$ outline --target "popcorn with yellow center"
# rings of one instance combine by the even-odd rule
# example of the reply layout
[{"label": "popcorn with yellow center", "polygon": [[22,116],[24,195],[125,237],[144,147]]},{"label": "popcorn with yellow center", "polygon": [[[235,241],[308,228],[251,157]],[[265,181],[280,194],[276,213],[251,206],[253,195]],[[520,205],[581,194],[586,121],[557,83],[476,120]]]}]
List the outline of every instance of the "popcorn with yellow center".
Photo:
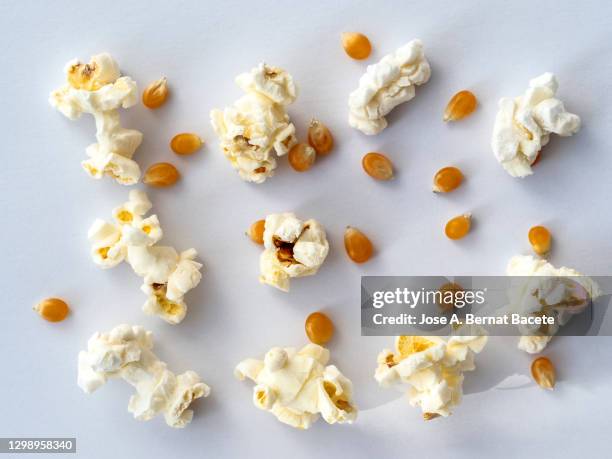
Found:
[{"label": "popcorn with yellow center", "polygon": [[298,351],[294,348],[273,347],[265,356],[263,360],[247,359],[239,363],[235,369],[234,374],[239,380],[250,379],[256,384],[253,390],[253,402],[256,407],[271,413],[281,422],[300,429],[308,429],[321,415],[328,424],[341,423],[351,423],[356,419],[358,410],[352,399],[352,383],[333,365],[327,365],[330,355],[328,350],[316,344],[309,344]]},{"label": "popcorn with yellow center", "polygon": [[129,201],[113,210],[114,223],[109,223],[98,218],[90,228],[88,236],[92,244],[91,254],[94,262],[102,268],[111,268],[125,260],[130,264],[135,273],[143,278],[142,290],[149,296],[142,309],[147,313],[159,316],[168,323],[176,324],[182,321],[186,314],[187,307],[184,301],[184,295],[200,283],[202,264],[195,261],[198,252],[192,248],[179,253],[172,247],[156,245],[162,237],[163,233],[156,215],[145,217],[152,206],[146,194],[138,190],[132,190],[129,195]]},{"label": "popcorn with yellow center", "polygon": [[487,336],[453,336],[447,340],[434,336],[429,337],[419,336],[397,336],[395,352],[385,348],[377,357],[378,366],[375,372],[375,378],[382,387],[388,387],[395,384],[405,384],[409,386],[407,394],[410,405],[421,407],[425,419],[441,416],[449,416],[462,399],[464,372],[475,370],[474,356],[482,351],[487,342]]},{"label": "popcorn with yellow center", "polygon": [[89,63],[85,64],[75,59],[66,64],[66,73],[67,83],[50,94],[49,100],[50,104],[71,120],[78,119],[84,112],[93,115],[96,125],[96,136],[97,142],[87,147],[86,152],[90,158],[82,162],[83,169],[92,177],[98,179],[106,175],[111,177],[123,185],[131,185],[137,183],[141,175],[140,166],[131,158],[142,141],[142,133],[136,130],[123,128],[120,123],[119,108],[130,108],[137,103],[137,85],[130,77],[121,76],[118,65],[107,52],[92,57]]}]

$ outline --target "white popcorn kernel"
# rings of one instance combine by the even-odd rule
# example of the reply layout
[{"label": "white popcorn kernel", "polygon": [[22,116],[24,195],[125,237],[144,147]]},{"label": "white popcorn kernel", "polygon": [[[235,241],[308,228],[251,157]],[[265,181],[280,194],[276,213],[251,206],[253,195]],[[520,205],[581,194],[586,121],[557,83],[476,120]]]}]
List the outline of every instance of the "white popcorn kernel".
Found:
[{"label": "white popcorn kernel", "polygon": [[187,307],[184,301],[184,295],[198,285],[202,276],[200,271],[203,265],[195,260],[198,252],[194,249],[189,249],[179,254],[174,248],[156,245],[162,238],[163,234],[157,215],[145,216],[152,206],[146,194],[138,190],[132,190],[129,195],[129,201],[114,209],[113,214],[115,223],[111,224],[98,219],[93,224],[88,235],[92,245],[92,257],[95,263],[104,268],[110,268],[125,260],[129,263],[135,273],[143,278],[142,290],[148,297],[142,309],[145,313],[158,316],[167,322],[173,324],[180,323],[186,315]]},{"label": "white popcorn kernel", "polygon": [[378,365],[375,372],[375,378],[382,387],[403,383],[409,386],[407,394],[410,405],[420,407],[424,414],[431,415],[449,416],[462,399],[464,372],[475,370],[474,355],[481,352],[487,342],[487,336],[454,336],[446,340],[433,336],[398,336],[396,340],[396,353],[387,349],[382,351],[377,358]]},{"label": "white popcorn kernel", "polygon": [[586,308],[591,300],[598,298],[602,294],[598,284],[588,277],[573,269],[565,267],[556,268],[545,260],[532,257],[519,255],[511,258],[506,269],[506,274],[517,278],[512,284],[509,292],[510,296],[509,310],[522,315],[540,315],[545,314],[554,318],[555,325],[519,326],[519,331],[524,334],[519,339],[518,347],[526,352],[534,354],[543,351],[561,326],[566,324],[574,315],[582,313]]},{"label": "white popcorn kernel", "polygon": [[499,102],[499,109],[495,122],[492,139],[492,148],[496,158],[512,177],[524,177],[533,174],[532,166],[542,149],[549,141],[550,134],[555,133],[561,136],[571,136],[579,131],[581,123],[580,118],[576,115],[566,111],[562,102],[554,97],[557,91],[558,85],[555,75],[551,73],[545,73],[531,80],[528,88],[524,95],[514,98],[502,98]]},{"label": "white popcorn kernel", "polygon": [[253,403],[260,409],[271,412],[279,421],[296,428],[307,429],[317,420],[320,414],[328,424],[341,423],[351,423],[356,419],[358,410],[352,400],[352,383],[333,365],[325,366],[329,359],[329,350],[315,344],[309,344],[298,352],[293,348],[272,348],[265,356],[264,360],[246,359],[238,364],[234,373],[239,380],[249,378],[256,384],[253,391]]},{"label": "white popcorn kernel", "polygon": [[243,180],[256,183],[262,183],[273,174],[277,166],[273,151],[279,156],[285,155],[296,142],[295,128],[285,110],[286,106],[294,102],[297,96],[297,90],[291,76],[282,69],[268,66],[262,63],[251,71],[240,75],[236,79],[236,84],[247,93],[231,106],[222,110],[212,110],[210,114],[212,125],[219,138],[222,151]]},{"label": "white popcorn kernel", "polygon": [[210,395],[210,389],[194,371],[188,371],[178,376],[168,370],[165,363],[159,360],[152,351],[153,345],[152,334],[139,326],[119,325],[108,333],[95,333],[88,342],[87,350],[79,352],[78,361],[78,385],[86,394],[96,390],[110,378],[122,378],[136,389],[136,393],[129,399],[128,410],[139,420],[149,420],[162,413],[168,426],[179,428],[184,427],[192,420],[193,411],[188,409],[192,401]]},{"label": "white popcorn kernel", "polygon": [[424,54],[421,41],[414,39],[391,54],[384,56],[381,61],[373,65],[368,65],[366,73],[359,79],[359,87],[349,95],[349,125],[368,135],[374,135],[379,133],[388,126],[385,117],[390,111],[400,104],[411,100],[415,95],[415,87],[424,84],[429,80],[431,73],[431,68]]},{"label": "white popcorn kernel", "polygon": [[299,219],[292,213],[281,213],[266,216],[264,231],[264,250],[260,257],[260,282],[270,285],[284,291],[288,291],[290,278],[314,275],[323,263],[329,251],[329,246],[324,228],[313,219],[304,221]]},{"label": "white popcorn kernel", "polygon": [[82,166],[89,175],[98,179],[106,174],[125,186],[137,183],[141,174],[138,164],[131,159],[135,151],[142,141],[142,134],[137,130],[121,128],[118,109],[131,107],[137,103],[137,85],[130,77],[121,77],[118,66],[109,54],[103,53],[92,57],[87,65],[74,60],[66,65],[67,84],[51,93],[49,100],[50,104],[71,120],[78,119],[83,112],[93,115],[96,125],[96,142],[85,149],[89,159],[82,162]]}]

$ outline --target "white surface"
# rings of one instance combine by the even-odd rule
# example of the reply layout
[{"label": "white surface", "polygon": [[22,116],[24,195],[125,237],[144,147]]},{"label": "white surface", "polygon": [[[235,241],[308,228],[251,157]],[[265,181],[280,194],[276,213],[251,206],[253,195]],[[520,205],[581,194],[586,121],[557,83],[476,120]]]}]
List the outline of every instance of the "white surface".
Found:
[{"label": "white surface", "polygon": [[[477,372],[467,375],[465,400],[452,417],[425,423],[397,392],[380,390],[372,377],[377,353],[393,339],[359,337],[359,276],[366,274],[503,274],[507,260],[516,253],[528,253],[527,229],[538,222],[551,227],[555,240],[551,263],[565,264],[589,274],[610,275],[610,214],[612,162],[611,4],[607,2],[370,2],[259,2],[250,5],[232,2],[12,2],[0,5],[3,157],[0,192],[3,221],[1,290],[5,301],[1,322],[0,436],[77,436],[79,457],[232,457],[240,455],[301,458],[315,455],[449,457],[537,455],[545,457],[595,456],[608,451],[605,428],[609,423],[612,338],[560,338],[548,350],[559,366],[560,383],[552,394],[531,385],[515,390],[488,390],[509,375],[527,372],[530,358],[515,349],[515,339],[495,339],[479,358]],[[174,188],[149,192],[165,231],[164,241],[180,249],[195,246],[207,268],[201,285],[186,297],[190,308],[184,323],[174,327],[140,312],[145,298],[139,289],[139,280],[126,264],[105,272],[92,265],[86,232],[95,217],[110,218],[112,208],[126,199],[128,190],[110,180],[94,181],[79,166],[94,135],[92,118],[69,122],[47,104],[48,92],[63,82],[62,67],[72,57],[84,58],[108,50],[141,86],[165,74],[173,87],[172,100],[154,113],[140,106],[123,113],[124,125],[142,130],[146,139],[134,157],[144,168],[156,161],[171,160],[182,170],[183,180]],[[337,149],[306,174],[295,174],[282,159],[276,176],[259,186],[241,182],[219,151],[207,116],[210,108],[226,106],[242,94],[232,78],[263,60],[287,68],[301,88],[300,96],[289,111],[303,139],[307,122],[314,114],[330,126],[337,140]],[[232,379],[232,367],[245,356],[260,356],[272,345],[302,345],[304,316],[318,307],[330,312],[339,331],[330,346],[333,360],[355,384],[357,401],[363,410],[354,426],[330,426],[320,421],[308,432],[293,431],[251,404],[251,385]],[[123,322],[143,325],[155,332],[155,352],[176,371],[195,370],[212,386],[212,396],[197,403],[194,422],[184,430],[170,430],[161,419],[146,423],[135,421],[125,408],[131,389],[114,381],[89,397],[76,386],[76,356],[91,334]],[[574,138],[553,138],[533,177],[513,180],[495,161],[489,143],[498,98],[520,94],[532,78],[548,70],[558,74],[561,100],[583,119],[583,129]],[[418,88],[416,98],[389,115],[390,126],[378,137],[367,137],[347,126],[347,98],[367,65],[416,36],[422,39],[434,72],[429,84]],[[249,224],[268,213],[287,210],[322,221],[328,231],[332,252],[317,277],[294,280],[289,295],[257,283],[259,248],[243,235]],[[361,227],[376,242],[377,257],[362,267],[348,262],[341,243],[345,225]],[[471,88],[482,102],[473,116],[450,126],[441,121],[443,108],[454,91]],[[360,157],[369,150],[385,151],[397,165],[396,181],[376,184],[361,171]],[[75,313],[63,324],[48,324],[36,317],[30,307],[45,296],[64,296]],[[375,49],[369,62],[350,61],[340,47],[339,33],[349,29],[369,34]],[[466,184],[449,196],[433,196],[429,187],[435,170],[450,164],[459,165],[467,177]],[[208,144],[191,158],[175,158],[166,144],[179,131],[198,131]],[[469,210],[476,216],[473,234],[457,244],[446,240],[441,229],[448,218]]]}]

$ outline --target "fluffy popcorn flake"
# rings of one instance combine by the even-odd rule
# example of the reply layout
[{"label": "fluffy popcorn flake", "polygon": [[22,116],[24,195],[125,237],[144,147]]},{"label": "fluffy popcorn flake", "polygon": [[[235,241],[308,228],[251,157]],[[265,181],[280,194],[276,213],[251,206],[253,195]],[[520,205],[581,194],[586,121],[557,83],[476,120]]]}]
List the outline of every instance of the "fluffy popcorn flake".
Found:
[{"label": "fluffy popcorn flake", "polygon": [[53,91],[49,98],[50,104],[71,120],[79,118],[82,113],[89,113],[95,118],[97,142],[85,148],[89,159],[82,162],[83,169],[92,177],[98,179],[106,175],[125,185],[137,184],[141,174],[139,165],[131,158],[142,141],[142,133],[132,129],[125,129],[120,125],[119,108],[129,108],[137,103],[137,85],[130,77],[121,77],[117,63],[107,52],[92,57],[89,63],[85,64],[75,60],[69,62],[66,67],[67,84]]},{"label": "fluffy popcorn flake", "polygon": [[349,125],[368,135],[374,135],[379,133],[387,127],[386,115],[397,106],[412,99],[415,95],[415,87],[427,83],[431,74],[431,69],[423,51],[423,46],[420,40],[415,39],[401,47],[393,53],[383,57],[380,62],[368,66],[365,74],[360,78],[358,88],[349,95]]},{"label": "fluffy popcorn flake", "polygon": [[315,274],[323,263],[329,251],[329,246],[324,228],[316,221],[311,219],[303,221],[299,219],[292,213],[270,214],[265,218],[264,241],[264,250],[260,257],[260,282],[270,285],[284,291],[288,291],[290,278],[309,276]]},{"label": "fluffy popcorn flake", "polygon": [[321,416],[328,424],[341,423],[352,423],[356,418],[358,410],[352,400],[352,383],[333,365],[327,365],[330,356],[328,350],[315,344],[309,344],[297,352],[295,348],[284,348],[274,347],[266,354],[263,360],[247,359],[238,364],[234,373],[237,378],[241,380],[248,378],[256,384],[253,390],[253,403],[258,408],[272,413],[279,421],[299,429],[307,429]]},{"label": "fluffy popcorn flake", "polygon": [[78,354],[78,385],[85,393],[92,393],[112,378],[121,378],[135,388],[136,392],[129,400],[128,409],[138,420],[149,420],[162,413],[168,426],[178,428],[185,427],[192,419],[194,412],[188,408],[194,400],[210,395],[210,389],[195,372],[190,371],[177,375],[167,369],[166,365],[152,352],[153,346],[152,333],[139,326],[119,325],[107,333],[95,333],[88,342],[87,349]]},{"label": "fluffy popcorn flake", "polygon": [[437,416],[449,416],[462,399],[464,372],[475,370],[474,355],[482,351],[487,342],[487,336],[454,336],[447,339],[433,336],[400,336],[396,338],[395,352],[388,349],[383,350],[378,356],[375,378],[382,387],[388,387],[397,384],[404,384],[408,386],[407,394],[410,405],[420,407],[426,419]]},{"label": "fluffy popcorn flake", "polygon": [[509,290],[510,302],[508,309],[513,312],[523,315],[532,315],[539,316],[543,314],[554,318],[554,325],[518,326],[521,334],[518,344],[519,349],[532,354],[542,352],[551,340],[553,335],[575,315],[582,313],[592,301],[602,295],[600,288],[597,283],[590,278],[573,269],[565,267],[556,268],[545,260],[521,255],[510,258],[505,274],[515,277]]},{"label": "fluffy popcorn flake", "polygon": [[533,173],[532,167],[543,147],[549,142],[550,134],[554,133],[563,137],[570,136],[578,132],[582,123],[577,115],[567,112],[562,101],[555,97],[558,87],[558,81],[553,73],[545,73],[529,81],[529,87],[523,95],[515,98],[502,98],[499,102],[499,107],[494,126],[491,145],[496,159],[512,177],[525,177]]},{"label": "fluffy popcorn flake", "polygon": [[222,151],[243,180],[256,183],[262,183],[269,177],[273,175],[277,165],[273,152],[278,156],[285,155],[297,142],[294,125],[290,121],[285,108],[297,98],[297,89],[291,76],[283,69],[272,67],[262,63],[249,72],[239,75],[236,79],[236,83],[246,94],[235,102],[233,106],[220,110],[216,109],[211,111],[210,116],[212,125],[219,138]]},{"label": "fluffy popcorn flake", "polygon": [[199,284],[202,276],[200,271],[203,265],[195,260],[197,252],[194,248],[179,253],[172,247],[157,245],[163,235],[157,215],[145,216],[152,206],[146,194],[138,190],[131,190],[128,201],[113,210],[114,223],[108,223],[98,219],[94,223],[89,232],[89,238],[92,244],[92,257],[95,263],[104,268],[111,268],[125,259],[136,274],[143,278],[142,290],[148,297],[143,307],[144,313],[157,315],[168,323],[176,324],[182,321],[186,314],[187,307],[184,301],[184,295]]}]

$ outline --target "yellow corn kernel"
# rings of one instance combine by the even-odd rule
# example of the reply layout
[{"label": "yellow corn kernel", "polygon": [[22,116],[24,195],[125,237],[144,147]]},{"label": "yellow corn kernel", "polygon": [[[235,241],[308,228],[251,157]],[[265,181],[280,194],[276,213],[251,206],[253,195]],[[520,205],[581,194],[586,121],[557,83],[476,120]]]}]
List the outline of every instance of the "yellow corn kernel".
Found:
[{"label": "yellow corn kernel", "polygon": [[540,357],[535,359],[532,363],[531,368],[532,377],[540,387],[551,390],[553,389],[556,381],[556,375],[554,366],[550,360],[546,357]]},{"label": "yellow corn kernel", "polygon": [[388,180],[392,179],[394,174],[393,165],[389,158],[383,154],[375,152],[369,152],[362,159],[362,166],[365,172],[374,179],[381,180]]},{"label": "yellow corn kernel", "polygon": [[356,263],[363,263],[369,260],[373,253],[373,245],[367,236],[357,229],[349,226],[345,229],[344,239],[345,249],[350,259]]},{"label": "yellow corn kernel", "polygon": [[151,83],[144,89],[142,96],[142,102],[146,107],[151,109],[155,109],[159,107],[164,104],[168,96],[169,92],[167,83],[167,79],[164,77]]},{"label": "yellow corn kernel", "polygon": [[435,174],[433,182],[433,192],[440,192],[444,193],[449,192],[459,187],[463,180],[463,176],[461,172],[458,168],[454,167],[446,167],[441,169]]},{"label": "yellow corn kernel", "polygon": [[293,169],[299,172],[304,172],[311,168],[315,161],[316,157],[316,150],[307,144],[303,143],[298,143],[292,147],[288,154],[288,160]]},{"label": "yellow corn kernel", "polygon": [[341,34],[342,45],[347,55],[356,60],[362,60],[368,58],[371,53],[371,44],[367,36],[363,34],[354,32],[345,32]]},{"label": "yellow corn kernel", "polygon": [[455,217],[448,221],[445,227],[445,233],[448,238],[454,240],[460,239],[467,235],[470,230],[471,226],[471,214],[468,213]]},{"label": "yellow corn kernel", "polygon": [[317,154],[324,155],[328,154],[333,147],[334,143],[333,137],[328,127],[318,120],[313,118],[309,126],[308,133],[308,142],[315,150]]},{"label": "yellow corn kernel", "polygon": [[477,100],[475,96],[471,91],[463,90],[454,95],[449,102],[445,110],[443,118],[444,121],[455,121],[464,118],[473,113],[477,105]]},{"label": "yellow corn kernel", "polygon": [[47,298],[36,305],[34,309],[42,318],[50,322],[59,322],[64,320],[69,313],[70,309],[66,302],[58,298]]},{"label": "yellow corn kernel", "polygon": [[314,312],[308,316],[305,322],[305,330],[308,337],[311,342],[321,345],[327,343],[333,337],[334,329],[333,323],[327,315],[321,312]]},{"label": "yellow corn kernel", "polygon": [[264,240],[265,220],[262,219],[255,222],[249,227],[247,234],[253,242],[254,242],[263,246]]},{"label": "yellow corn kernel", "polygon": [[163,162],[154,164],[146,171],[143,180],[145,184],[155,187],[164,187],[171,186],[179,180],[180,174],[174,165]]},{"label": "yellow corn kernel", "polygon": [[181,155],[189,155],[194,153],[200,149],[203,143],[201,139],[198,135],[191,133],[180,133],[173,137],[170,143],[170,146],[174,153]]},{"label": "yellow corn kernel", "polygon": [[536,226],[529,229],[528,237],[529,241],[532,246],[533,250],[539,255],[545,255],[550,250],[552,238],[551,234],[547,228],[543,226]]}]

